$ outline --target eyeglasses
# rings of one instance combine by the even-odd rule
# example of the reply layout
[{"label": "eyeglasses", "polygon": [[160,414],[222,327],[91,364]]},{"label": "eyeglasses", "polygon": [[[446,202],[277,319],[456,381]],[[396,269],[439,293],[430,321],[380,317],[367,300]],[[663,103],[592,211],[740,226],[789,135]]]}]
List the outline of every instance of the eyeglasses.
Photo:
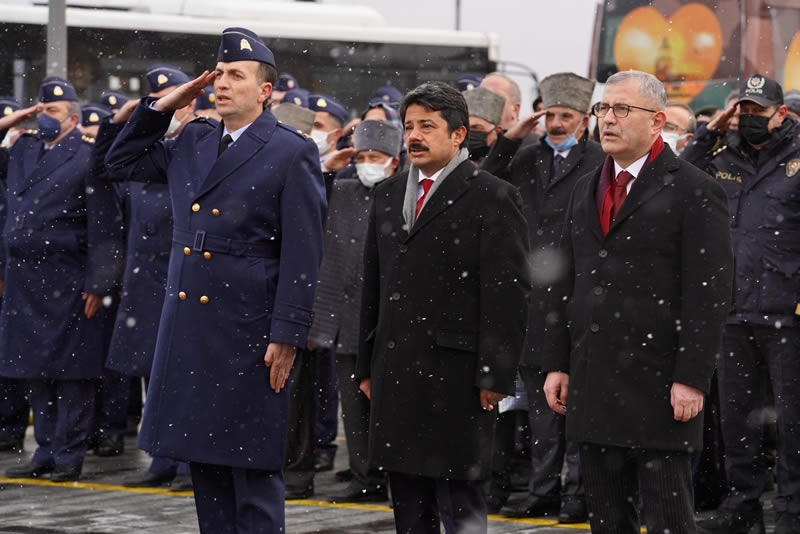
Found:
[{"label": "eyeglasses", "polygon": [[632,109],[636,109],[654,113],[658,111],[649,109],[631,105],[620,103],[615,104],[613,107],[605,103],[598,102],[592,106],[592,112],[597,118],[604,117],[610,108],[616,118],[623,118],[627,117]]},{"label": "eyeglasses", "polygon": [[676,124],[670,122],[666,122],[662,130],[667,133],[676,133],[681,135],[687,133],[688,133],[688,129],[684,129]]}]

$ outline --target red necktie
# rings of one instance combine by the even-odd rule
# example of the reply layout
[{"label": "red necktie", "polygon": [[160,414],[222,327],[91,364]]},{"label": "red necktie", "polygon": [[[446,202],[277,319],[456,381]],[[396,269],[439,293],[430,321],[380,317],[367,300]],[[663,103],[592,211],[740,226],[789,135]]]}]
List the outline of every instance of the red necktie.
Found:
[{"label": "red necktie", "polygon": [[627,195],[627,184],[635,177],[627,171],[623,170],[619,174],[616,179],[616,183],[612,183],[612,193],[613,205],[611,215],[612,222],[616,217]]},{"label": "red necktie", "polygon": [[432,179],[426,178],[422,180],[423,193],[421,197],[417,200],[415,219],[417,218],[424,203],[426,197],[430,189],[434,182]]}]

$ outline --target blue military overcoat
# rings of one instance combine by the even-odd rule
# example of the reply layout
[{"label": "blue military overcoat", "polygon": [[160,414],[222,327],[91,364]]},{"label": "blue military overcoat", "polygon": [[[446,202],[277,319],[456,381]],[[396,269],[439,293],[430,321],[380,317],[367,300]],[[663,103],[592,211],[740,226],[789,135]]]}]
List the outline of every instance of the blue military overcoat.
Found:
[{"label": "blue military overcoat", "polygon": [[176,140],[161,140],[172,116],[149,108],[150,99],[144,99],[116,140],[106,160],[113,173],[126,175],[129,179],[168,182],[173,209],[174,231],[166,292],[143,421],[138,445],[152,455],[213,464],[278,471],[283,466],[289,397],[286,388],[279,395],[271,390],[264,356],[270,341],[304,347],[311,320],[313,299],[322,252],[323,224],[327,204],[315,145],[302,135],[280,124],[267,110],[218,158],[223,127],[200,119],[187,125]]},{"label": "blue military overcoat", "polygon": [[92,144],[75,129],[50,150],[44,151],[43,142],[33,135],[23,135],[9,151],[7,165],[0,170],[0,176],[6,183],[8,212],[3,231],[4,252],[6,257],[4,306],[0,315],[0,376],[30,379],[78,379],[99,377],[102,372],[104,355],[102,347],[103,308],[93,320],[85,317],[81,293],[107,294],[115,282],[102,267],[109,259],[98,253],[89,236],[102,234],[102,230],[90,230],[90,225],[101,227],[113,223],[108,220],[115,213],[109,188],[97,187],[93,180],[96,176],[91,170]]}]

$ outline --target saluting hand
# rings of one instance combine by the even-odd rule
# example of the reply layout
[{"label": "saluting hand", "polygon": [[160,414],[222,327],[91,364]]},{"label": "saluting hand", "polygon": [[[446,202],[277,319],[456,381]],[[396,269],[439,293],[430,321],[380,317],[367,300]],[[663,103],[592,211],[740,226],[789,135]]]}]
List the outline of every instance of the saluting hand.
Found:
[{"label": "saluting hand", "polygon": [[543,389],[547,402],[551,409],[560,414],[566,415],[567,411],[567,403],[569,379],[569,375],[562,372],[548,372]]},{"label": "saluting hand", "polygon": [[139,100],[131,99],[122,106],[113,116],[111,122],[116,124],[125,123],[129,120],[139,102]]},{"label": "saluting hand", "polygon": [[193,80],[183,84],[169,94],[159,99],[153,104],[153,108],[159,111],[174,111],[186,107],[196,98],[201,96],[205,87],[213,83],[216,77],[216,72],[203,71],[205,72]]},{"label": "saluting hand", "polygon": [[691,386],[681,384],[676,382],[672,384],[670,401],[674,411],[674,420],[682,422],[687,422],[695,417],[702,411],[704,402],[704,396],[703,392]]},{"label": "saluting hand", "polygon": [[264,360],[266,366],[270,368],[270,387],[278,394],[285,385],[294,362],[296,354],[296,348],[291,345],[280,343],[270,343],[267,349]]},{"label": "saluting hand", "polygon": [[709,122],[706,129],[721,134],[725,133],[729,128],[736,112],[737,108],[736,103],[728,108],[717,117]]},{"label": "saluting hand", "polygon": [[11,128],[23,121],[31,117],[36,113],[40,106],[41,105],[37,104],[27,108],[18,110],[0,119],[0,130],[6,130]]},{"label": "saluting hand", "polygon": [[523,139],[532,133],[535,129],[540,118],[546,114],[546,110],[541,110],[519,121],[513,126],[510,128],[503,134],[505,138],[513,140],[518,139]]},{"label": "saluting hand", "polygon": [[333,153],[324,163],[326,169],[331,172],[343,170],[356,154],[356,150],[353,148],[344,148]]}]

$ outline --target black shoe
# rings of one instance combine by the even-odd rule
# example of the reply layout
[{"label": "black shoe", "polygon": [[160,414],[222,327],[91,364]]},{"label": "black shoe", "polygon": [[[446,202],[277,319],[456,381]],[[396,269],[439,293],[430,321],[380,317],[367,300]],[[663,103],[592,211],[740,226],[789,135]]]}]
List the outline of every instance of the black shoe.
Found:
[{"label": "black shoe", "polygon": [[723,510],[719,510],[712,516],[708,518],[697,522],[697,529],[699,534],[764,534],[765,530],[763,514],[759,504],[759,509],[746,513]]},{"label": "black shoe", "polygon": [[138,436],[139,420],[135,418],[128,418],[127,422],[127,426],[125,436],[128,437],[134,438]]},{"label": "black shoe", "polygon": [[354,476],[352,471],[349,467],[348,469],[337,471],[334,476],[336,481],[341,482],[350,482]]},{"label": "black shoe", "polygon": [[122,485],[128,487],[158,487],[169,482],[176,478],[175,471],[171,469],[158,473],[154,473],[147,471],[127,476],[123,478]]},{"label": "black shoe", "polygon": [[56,465],[49,479],[53,482],[73,482],[79,480],[82,470],[82,464],[73,464],[71,465]]},{"label": "black shoe", "polygon": [[46,474],[53,472],[55,468],[52,464],[39,464],[31,462],[30,463],[10,468],[6,470],[6,476],[10,478],[38,478]]},{"label": "black shoe", "polygon": [[562,502],[558,518],[560,523],[566,524],[585,523],[588,519],[588,514],[585,499],[577,497],[567,497]]},{"label": "black shoe", "polygon": [[0,439],[0,452],[10,452],[17,453],[22,452],[23,449],[24,439]]},{"label": "black shoe", "polygon": [[177,474],[174,478],[170,484],[170,490],[174,492],[189,491],[193,491],[193,485],[191,475],[187,474]]},{"label": "black shoe", "polygon": [[517,518],[539,517],[546,516],[554,516],[558,514],[560,509],[560,501],[557,499],[534,496],[512,506],[506,506],[500,511],[501,515],[508,517]]},{"label": "black shoe", "polygon": [[507,502],[508,499],[506,498],[499,497],[495,495],[488,495],[486,501],[487,499],[487,513],[491,515],[495,515],[500,513],[500,512]]},{"label": "black shoe", "polygon": [[778,514],[775,526],[774,534],[795,534],[800,533],[800,514],[784,512]]},{"label": "black shoe", "polygon": [[327,500],[331,502],[348,502],[352,503],[375,502],[384,502],[388,500],[388,493],[385,485],[379,486],[369,486],[353,479],[343,490],[332,493],[328,496]]},{"label": "black shoe", "polygon": [[333,470],[334,466],[334,460],[333,456],[326,453],[319,453],[315,455],[315,460],[314,469],[316,472],[320,472]]},{"label": "black shoe", "polygon": [[314,491],[314,487],[313,482],[309,485],[301,486],[286,486],[285,491],[285,500],[297,500],[308,499],[313,495]]},{"label": "black shoe", "polygon": [[124,440],[122,435],[112,436],[108,436],[104,436],[100,438],[95,448],[95,455],[103,457],[109,457],[121,455],[124,451]]}]

